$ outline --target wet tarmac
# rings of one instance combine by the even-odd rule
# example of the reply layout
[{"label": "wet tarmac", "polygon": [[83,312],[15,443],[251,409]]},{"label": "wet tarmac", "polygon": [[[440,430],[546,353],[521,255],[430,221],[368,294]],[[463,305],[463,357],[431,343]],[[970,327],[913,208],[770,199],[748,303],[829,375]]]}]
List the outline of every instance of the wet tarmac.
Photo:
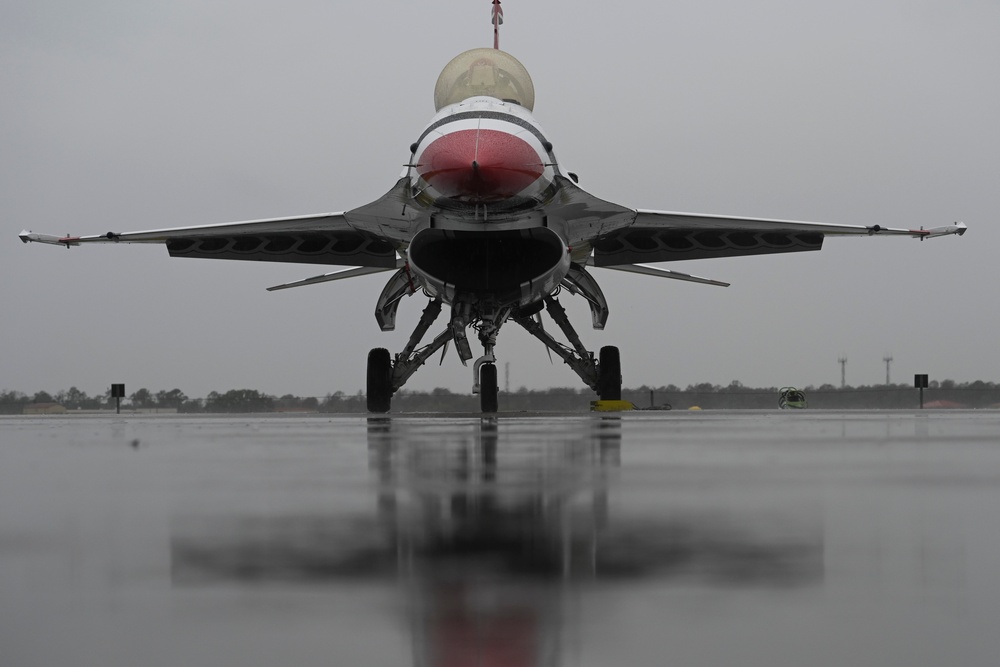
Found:
[{"label": "wet tarmac", "polygon": [[557,416],[221,417],[0,417],[0,666],[69,665],[235,666],[280,665],[422,666],[902,665],[997,665],[1000,649],[1000,412],[682,412]]}]

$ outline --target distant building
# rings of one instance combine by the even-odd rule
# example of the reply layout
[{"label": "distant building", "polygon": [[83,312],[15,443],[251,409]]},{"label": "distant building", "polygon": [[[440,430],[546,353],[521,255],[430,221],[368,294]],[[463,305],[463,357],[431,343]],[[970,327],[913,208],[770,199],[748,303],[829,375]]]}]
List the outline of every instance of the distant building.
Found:
[{"label": "distant building", "polygon": [[36,403],[26,404],[23,409],[23,414],[28,415],[61,414],[65,414],[68,410],[60,404],[51,402],[47,402],[45,403]]},{"label": "distant building", "polygon": [[952,401],[946,400],[936,400],[925,403],[922,407],[929,409],[963,409],[968,406]]}]

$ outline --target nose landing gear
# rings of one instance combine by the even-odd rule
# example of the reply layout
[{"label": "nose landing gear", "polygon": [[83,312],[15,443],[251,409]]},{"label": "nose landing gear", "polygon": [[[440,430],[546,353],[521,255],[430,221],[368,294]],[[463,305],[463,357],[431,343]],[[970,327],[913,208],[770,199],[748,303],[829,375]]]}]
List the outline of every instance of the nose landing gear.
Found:
[{"label": "nose landing gear", "polygon": [[494,413],[498,411],[498,389],[496,361],[494,350],[497,336],[502,325],[508,318],[511,312],[511,307],[498,308],[495,304],[489,303],[480,308],[480,316],[478,325],[473,324],[478,330],[480,341],[484,349],[484,355],[475,362],[473,368],[474,383],[472,392],[480,395],[481,413]]},{"label": "nose landing gear", "polygon": [[497,368],[495,363],[490,362],[482,364],[479,374],[479,388],[481,412],[486,413],[496,413],[498,410],[498,391]]}]

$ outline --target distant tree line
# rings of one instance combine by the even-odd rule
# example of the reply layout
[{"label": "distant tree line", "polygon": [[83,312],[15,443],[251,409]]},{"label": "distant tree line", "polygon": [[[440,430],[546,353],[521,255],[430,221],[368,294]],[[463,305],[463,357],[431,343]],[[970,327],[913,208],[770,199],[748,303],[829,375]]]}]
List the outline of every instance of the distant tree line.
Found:
[{"label": "distant tree line", "polygon": [[[141,387],[123,402],[124,409],[177,411],[183,413],[235,413],[290,412],[357,413],[367,411],[364,393],[347,394],[338,390],[323,397],[274,396],[252,389],[233,389],[223,392],[213,391],[203,398],[190,398],[180,389],[153,391]],[[695,406],[705,409],[773,409],[777,407],[778,387],[748,387],[736,380],[727,385],[700,383],[681,388],[675,385],[623,389],[622,398],[641,407],[687,409]],[[837,387],[826,384],[802,387],[811,409],[909,409],[917,406],[917,393],[913,387],[905,384]],[[514,392],[501,392],[499,402],[501,411],[550,411],[585,412],[597,397],[589,388],[555,388],[532,390],[522,387]],[[113,410],[116,406],[110,388],[100,395],[91,396],[75,387],[52,394],[42,391],[30,396],[18,391],[0,391],[0,414],[21,414],[28,404],[56,403],[71,411]],[[945,380],[931,382],[924,395],[925,403],[973,408],[1000,408],[1000,383],[979,381],[962,383]],[[479,397],[464,393],[455,393],[444,387],[427,391],[400,390],[393,398],[393,412],[476,412],[479,408]]]},{"label": "distant tree line", "polygon": [[[686,409],[695,406],[705,409],[776,409],[780,387],[748,387],[736,380],[725,386],[708,383],[689,385],[683,390],[674,385],[655,388],[645,386],[635,389],[623,389],[622,399],[631,401],[640,407],[650,407],[652,398],[654,404],[670,404],[673,409]],[[911,409],[919,406],[919,392],[910,384],[885,384],[837,387],[831,384],[824,384],[819,386],[809,385],[802,388],[811,409]],[[1000,408],[1000,383],[981,381],[959,383],[952,380],[930,381],[928,389],[924,390],[924,403],[932,407]]]}]

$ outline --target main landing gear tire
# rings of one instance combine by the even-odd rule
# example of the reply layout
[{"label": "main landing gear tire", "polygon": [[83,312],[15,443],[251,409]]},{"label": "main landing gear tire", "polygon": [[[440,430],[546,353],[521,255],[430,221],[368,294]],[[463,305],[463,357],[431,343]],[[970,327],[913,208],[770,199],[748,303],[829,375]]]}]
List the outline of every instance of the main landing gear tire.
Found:
[{"label": "main landing gear tire", "polygon": [[621,374],[620,353],[618,348],[613,346],[606,346],[599,349],[598,384],[597,392],[602,400],[621,400],[622,379]]},{"label": "main landing gear tire", "polygon": [[367,363],[367,408],[370,413],[389,413],[392,393],[391,386],[392,363],[389,351],[384,348],[374,348],[369,353]]},{"label": "main landing gear tire", "polygon": [[480,389],[481,411],[484,413],[496,413],[498,410],[498,393],[497,370],[496,365],[491,363],[482,364],[480,371]]}]

